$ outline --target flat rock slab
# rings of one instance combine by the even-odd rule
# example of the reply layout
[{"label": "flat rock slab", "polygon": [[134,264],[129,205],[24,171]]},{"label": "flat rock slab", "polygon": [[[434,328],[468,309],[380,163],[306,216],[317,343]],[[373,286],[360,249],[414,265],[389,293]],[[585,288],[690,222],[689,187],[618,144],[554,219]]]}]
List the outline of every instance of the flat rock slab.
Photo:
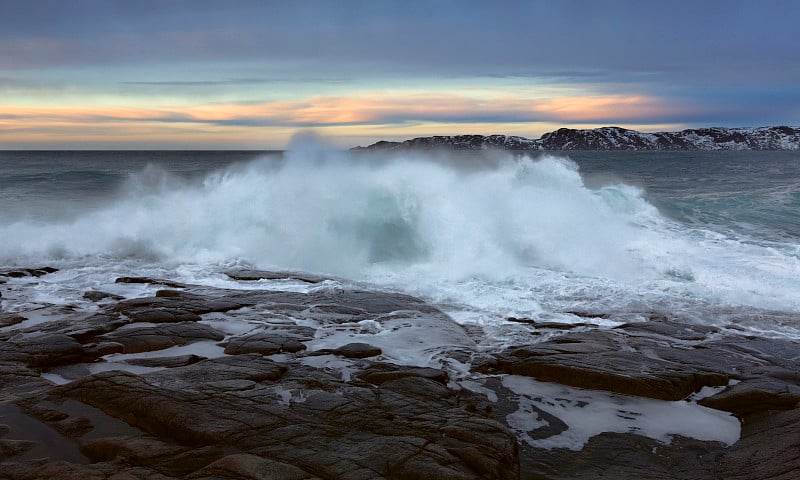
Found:
[{"label": "flat rock slab", "polygon": [[243,454],[235,454],[226,456],[216,461],[188,476],[187,480],[209,480],[223,478],[270,479],[289,480],[315,480],[319,478],[295,466],[253,455]]},{"label": "flat rock slab", "polygon": [[116,301],[125,299],[123,296],[106,292],[95,290],[86,291],[83,295],[83,298],[94,302],[98,302],[102,300],[111,300]]},{"label": "flat rock slab", "polygon": [[163,279],[159,279],[148,277],[129,277],[120,277],[115,280],[115,283],[141,284],[162,285],[174,288],[181,288],[185,287],[185,284],[168,280]]},{"label": "flat rock slab", "polygon": [[719,394],[700,400],[699,403],[710,408],[731,412],[739,418],[745,420],[754,415],[769,411],[784,411],[796,408],[800,402],[800,386],[774,377],[765,376],[749,378],[728,388]]},{"label": "flat rock slab", "polygon": [[[0,400],[0,404],[8,402],[14,402],[32,395],[36,395],[49,389],[53,384],[40,377],[40,370],[17,361],[6,361],[0,360]],[[0,424],[3,424],[2,419],[0,419]]]},{"label": "flat rock slab", "polygon": [[357,342],[353,343],[350,343],[333,350],[332,353],[348,358],[355,358],[360,359],[378,356],[382,354],[382,350],[380,348],[364,343]]},{"label": "flat rock slab", "polygon": [[788,367],[790,359],[800,353],[800,346],[794,342],[772,341],[761,350],[749,340],[736,336],[723,337],[713,328],[689,325],[650,322],[639,324],[632,324],[612,329],[570,333],[538,344],[513,348],[476,367],[478,371],[489,373],[506,373],[529,376],[542,381],[555,382],[576,387],[600,390],[664,400],[680,400],[705,387],[725,386],[732,380],[746,380],[754,372],[767,366]]},{"label": "flat rock slab", "polygon": [[[27,328],[7,327],[0,336],[0,412],[12,412],[16,423],[0,430],[0,477],[15,480],[42,478],[122,480],[145,478],[158,480],[239,478],[328,479],[496,479],[627,478],[658,479],[796,479],[800,470],[799,350],[796,342],[738,336],[720,329],[662,321],[641,322],[610,329],[572,328],[534,322],[515,322],[515,328],[546,331],[545,341],[488,353],[472,340],[473,334],[433,306],[411,295],[320,285],[303,292],[217,289],[133,276],[125,281],[167,285],[151,297],[98,303],[90,311],[61,312],[52,321]],[[539,439],[569,432],[570,418],[535,407],[546,391],[556,391],[555,403],[572,401],[574,408],[595,413],[576,390],[553,384],[538,384],[535,391],[516,391],[513,381],[537,382],[510,372],[568,385],[606,390],[589,395],[628,402],[610,391],[649,398],[628,397],[634,404],[679,399],[699,391],[702,404],[732,413],[742,420],[740,440],[732,445],[675,436],[670,445],[632,431],[593,434],[580,450],[532,447],[541,443],[519,443],[520,423]],[[205,341],[203,347],[180,349],[180,356],[126,359],[116,365],[142,374],[111,370],[91,375],[93,361],[112,352],[144,352]],[[52,433],[33,440],[21,437],[20,421]],[[222,355],[211,342],[222,342],[228,356],[206,359],[197,354]],[[695,409],[703,408],[681,401],[660,403]],[[644,413],[625,410],[620,415],[633,418]],[[73,382],[58,387],[44,378]],[[715,412],[734,424],[739,425],[735,417]],[[522,341],[538,341],[532,333]]]},{"label": "flat rock slab", "polygon": [[225,272],[228,277],[235,280],[246,281],[271,280],[296,280],[311,284],[316,284],[330,279],[330,278],[308,273],[288,271],[271,271],[261,270],[244,269],[240,270],[233,270]]},{"label": "flat rock slab", "polygon": [[[409,375],[375,385],[345,382],[320,370],[299,366],[284,366],[257,355],[241,355],[205,361],[139,376],[125,372],[103,372],[54,389],[46,401],[55,404],[68,399],[85,403],[142,431],[141,440],[93,440],[84,448],[96,462],[114,457],[111,452],[127,451],[126,456],[157,473],[189,475],[193,478],[271,471],[293,478],[453,478],[457,479],[518,478],[516,440],[511,432],[494,420],[463,407],[475,394],[457,391],[423,376]],[[147,453],[153,449],[147,438],[159,439],[164,453],[149,461]],[[188,457],[181,445],[191,446],[194,453]],[[183,465],[181,472],[175,472],[175,464]],[[241,452],[231,457],[231,449]]]},{"label": "flat rock slab", "polygon": [[23,316],[18,314],[4,312],[0,312],[0,328],[19,324],[27,318]]},{"label": "flat rock slab", "polygon": [[743,426],[741,439],[731,447],[680,437],[673,438],[669,445],[636,435],[605,433],[591,439],[581,451],[531,449],[523,445],[521,456],[522,462],[520,478],[524,480],[558,480],[566,478],[582,480],[591,480],[599,478],[632,478],[646,480],[700,480],[725,479],[748,480],[796,480],[800,471],[800,410],[793,410],[768,416]]},{"label": "flat rock slab", "polygon": [[264,355],[269,355],[286,352],[291,353],[297,353],[307,348],[303,342],[313,339],[316,330],[313,328],[294,325],[282,325],[262,328],[243,335],[233,337],[219,345],[225,346],[225,354],[236,355],[252,353],[258,353]]},{"label": "flat rock slab", "polygon": [[123,353],[128,354],[160,350],[175,346],[184,345],[203,340],[213,340],[218,341],[224,339],[224,334],[209,326],[190,322],[169,324],[155,326],[132,327],[118,330],[101,336],[105,340],[121,344],[123,348]]},{"label": "flat rock slab", "polygon": [[386,382],[403,378],[412,377],[419,377],[428,379],[446,385],[449,379],[447,372],[438,369],[421,367],[405,366],[399,366],[387,363],[377,362],[373,362],[357,374],[358,378],[375,385],[380,385]]},{"label": "flat rock slab", "polygon": [[133,365],[148,367],[152,368],[157,367],[172,368],[190,365],[206,359],[205,357],[193,354],[192,354],[169,357],[141,358],[128,359],[125,363]]},{"label": "flat rock slab", "polygon": [[0,345],[0,360],[6,360],[23,362],[32,367],[43,368],[95,360],[103,354],[93,345],[83,345],[68,335],[57,333],[22,333],[13,336]]},{"label": "flat rock slab", "polygon": [[11,278],[38,277],[57,272],[58,269],[51,267],[40,267],[38,268],[23,268],[10,270],[0,271],[0,276],[3,276]]}]

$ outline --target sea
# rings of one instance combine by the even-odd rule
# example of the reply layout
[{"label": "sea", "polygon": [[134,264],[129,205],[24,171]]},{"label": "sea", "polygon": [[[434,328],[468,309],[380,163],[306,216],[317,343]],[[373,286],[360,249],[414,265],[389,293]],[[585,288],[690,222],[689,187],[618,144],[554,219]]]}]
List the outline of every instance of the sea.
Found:
[{"label": "sea", "polygon": [[151,295],[151,291],[122,290],[113,281],[120,276],[146,276],[220,288],[302,288],[291,281],[238,282],[224,274],[238,268],[301,271],[330,276],[329,286],[382,289],[414,294],[440,307],[459,323],[481,327],[487,343],[497,349],[522,341],[519,320],[609,326],[642,321],[677,321],[717,326],[731,332],[765,337],[800,338],[800,152],[746,151],[649,152],[597,151],[563,152],[349,152],[306,141],[281,152],[191,151],[0,151],[0,269],[51,266],[60,271],[35,279],[12,279],[0,286],[2,311],[23,313],[54,305],[89,310],[97,307],[82,296],[87,290],[120,291],[126,296]]}]

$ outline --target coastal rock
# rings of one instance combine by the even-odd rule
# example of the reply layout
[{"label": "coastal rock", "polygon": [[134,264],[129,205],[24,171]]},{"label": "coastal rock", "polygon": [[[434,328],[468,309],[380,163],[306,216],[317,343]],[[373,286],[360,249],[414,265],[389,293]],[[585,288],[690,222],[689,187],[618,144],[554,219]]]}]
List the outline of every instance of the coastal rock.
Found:
[{"label": "coastal rock", "polygon": [[161,285],[166,286],[173,288],[182,288],[186,286],[181,283],[163,279],[159,279],[148,277],[120,277],[115,280],[115,283],[145,284],[157,285]]},{"label": "coastal rock", "polygon": [[123,353],[130,354],[164,349],[175,346],[184,345],[203,340],[211,340],[218,341],[224,339],[224,334],[209,326],[190,322],[168,324],[152,327],[132,327],[106,334],[101,337],[106,340],[123,345]]},{"label": "coastal rock", "polygon": [[94,302],[98,302],[105,299],[112,300],[121,300],[125,298],[123,296],[101,291],[91,290],[84,292],[83,297],[84,298]]},{"label": "coastal rock", "polygon": [[24,268],[4,271],[0,272],[0,276],[3,276],[11,278],[38,277],[48,274],[57,272],[58,269],[51,267],[42,267],[38,268]]},{"label": "coastal rock", "polygon": [[722,474],[718,478],[738,480],[747,480],[755,478],[761,478],[773,480],[796,480],[800,471],[800,409],[773,413],[743,424],[741,438],[734,446],[720,453],[715,460]]},{"label": "coastal rock", "polygon": [[658,354],[646,356],[641,353],[642,349],[659,350],[664,349],[656,339],[633,339],[629,336],[612,331],[593,330],[588,332],[571,333],[546,342],[513,349],[477,366],[477,370],[486,373],[506,373],[533,377],[541,381],[560,383],[575,387],[600,390],[666,400],[679,400],[707,385],[712,386],[726,385],[730,378],[728,374],[702,368],[692,362],[688,350],[685,363],[666,361],[658,358]]},{"label": "coastal rock", "polygon": [[32,479],[39,480],[51,479],[68,480],[107,480],[109,472],[113,472],[114,469],[103,464],[93,465],[81,465],[64,461],[47,461],[44,458],[39,465],[32,463],[23,464],[11,462],[3,463],[3,469],[4,479],[15,480],[28,480]]},{"label": "coastal rock", "polygon": [[19,455],[32,448],[35,444],[35,442],[23,440],[10,440],[0,439],[0,461]]},{"label": "coastal rock", "polygon": [[26,320],[26,317],[16,314],[12,313],[0,312],[0,328],[9,326],[16,325]]},{"label": "coastal rock", "polygon": [[96,358],[97,352],[88,351],[79,343],[69,336],[61,334],[39,333],[31,333],[29,334],[19,334],[12,337],[0,348],[0,359],[5,359],[22,361],[32,367],[44,368],[92,360]]},{"label": "coastal rock", "polygon": [[[0,360],[0,384],[2,387],[0,390],[0,405],[7,402],[13,402],[31,395],[35,395],[47,389],[53,385],[41,378],[39,370],[30,367],[25,365],[19,361],[6,361]],[[0,417],[0,425],[3,421]]]},{"label": "coastal rock", "polygon": [[245,454],[236,454],[224,457],[212,463],[189,476],[188,480],[208,480],[222,478],[267,479],[274,480],[313,480],[319,478],[295,466],[261,457]]},{"label": "coastal rock", "polygon": [[113,331],[131,322],[130,320],[123,318],[119,315],[111,313],[99,313],[87,316],[67,317],[64,322],[59,322],[48,325],[40,325],[24,330],[27,332],[43,331],[66,335],[81,343],[86,343],[95,341],[102,335]]},{"label": "coastal rock", "polygon": [[294,335],[291,332],[270,330],[264,330],[241,336],[232,338],[221,346],[225,346],[225,353],[231,355],[238,355],[250,353],[258,353],[264,355],[270,355],[283,352],[295,353],[308,348],[299,340],[310,340],[313,336],[313,329],[311,329],[311,334],[306,336]]},{"label": "coastal rock", "polygon": [[105,462],[123,462],[134,465],[147,465],[161,474],[177,477],[182,477],[197,470],[197,465],[205,465],[215,461],[226,454],[222,449],[212,447],[188,448],[181,446],[169,444],[152,437],[126,436],[118,436],[86,441],[82,445],[82,450],[94,463]]},{"label": "coastal rock", "polygon": [[674,479],[679,480],[714,479],[720,478],[741,480],[762,479],[795,480],[800,469],[800,409],[771,415],[756,422],[743,424],[740,440],[731,447],[679,437],[675,438],[667,445],[641,436],[605,433],[593,438],[580,452],[536,449],[523,456],[528,469],[538,473],[528,476],[523,473],[522,478],[552,480],[567,478],[585,480],[600,478],[632,478],[648,480]]},{"label": "coastal rock", "polygon": [[225,272],[228,277],[235,280],[246,281],[269,280],[298,280],[302,282],[313,284],[317,284],[329,279],[325,277],[317,275],[301,272],[277,271],[272,271],[245,269],[235,270]]},{"label": "coastal rock", "polygon": [[[113,312],[91,313],[79,312],[59,317],[59,320],[40,323],[27,327],[0,332],[0,340],[5,340],[11,343],[10,339],[15,336],[19,338],[26,337],[36,337],[45,334],[63,336],[68,336],[80,344],[86,344],[97,341],[100,335],[111,332],[129,323],[129,320]],[[0,353],[4,349],[0,347]],[[14,322],[14,324],[22,322]]]},{"label": "coastal rock", "polygon": [[[220,445],[236,449],[248,456],[213,460],[213,455],[195,456],[185,469],[194,471],[193,479],[223,471],[244,472],[275,469],[279,472],[323,478],[517,478],[516,439],[495,421],[461,408],[465,395],[424,377],[408,377],[384,382],[380,387],[352,384],[316,369],[298,366],[286,367],[256,355],[243,355],[216,359],[139,376],[124,372],[108,372],[94,375],[53,390],[50,401],[67,398],[86,403],[141,430],[145,435],[193,446],[200,450],[221,452]],[[94,460],[104,460],[122,448],[131,452],[129,440],[89,448]],[[159,455],[158,464],[136,456],[136,461],[167,475],[165,456]]]},{"label": "coastal rock", "polygon": [[[624,325],[614,329],[570,332],[541,343],[511,349],[476,366],[477,371],[488,373],[507,373],[533,377],[541,381],[554,382],[575,387],[602,390],[663,400],[679,400],[706,387],[726,386],[731,380],[747,379],[749,372],[770,365],[788,368],[787,363],[797,351],[797,344],[775,341],[769,342],[773,351],[758,352],[758,342],[734,336],[718,339],[713,328],[664,322],[643,322]],[[786,357],[781,358],[780,347],[788,349]]]},{"label": "coastal rock", "polygon": [[724,391],[709,398],[702,399],[699,403],[710,408],[731,412],[739,418],[745,420],[754,415],[770,412],[790,410],[796,408],[800,399],[800,387],[795,383],[791,383],[772,377],[765,376],[749,378],[728,388]]},{"label": "coastal rock", "polygon": [[[322,284],[303,292],[264,290],[232,290],[190,285],[158,291],[154,297],[130,299],[56,317],[50,322],[4,333],[0,347],[0,422],[11,425],[0,433],[6,448],[0,469],[4,478],[186,479],[238,478],[339,479],[393,478],[502,479],[619,478],[709,480],[717,478],[794,479],[800,470],[799,343],[787,340],[748,338],[730,329],[684,324],[662,319],[602,329],[587,323],[577,327],[525,320],[509,324],[532,333],[518,338],[534,342],[495,353],[472,341],[471,333],[437,308],[413,296]],[[721,410],[710,414],[735,430],[728,440],[701,440],[679,436],[649,438],[640,426],[665,421],[639,405],[667,406],[687,415],[706,410],[694,402]],[[618,412],[611,422],[646,417],[629,429],[593,432],[577,447],[548,447],[529,441],[574,434],[569,416],[581,411],[592,416],[584,424],[601,423],[604,406]],[[138,325],[130,322],[155,312],[189,312],[202,320]],[[186,344],[173,357],[164,352],[157,358],[106,357],[103,364],[88,363],[112,352],[143,352]],[[542,405],[547,401],[569,403],[572,411],[547,413]],[[734,444],[738,421],[726,411],[741,419],[741,437]],[[38,431],[37,438],[23,438],[26,431]],[[552,384],[507,374],[529,375]],[[574,311],[583,317],[603,312]],[[525,381],[530,390],[513,390]],[[599,389],[588,391],[562,385]]]},{"label": "coastal rock", "polygon": [[347,344],[333,350],[332,353],[347,358],[351,358],[360,359],[378,356],[382,353],[381,349],[365,343],[357,342]]},{"label": "coastal rock", "polygon": [[170,357],[142,358],[130,359],[126,360],[128,364],[153,368],[154,367],[172,368],[190,365],[206,359],[205,357],[193,354]]},{"label": "coastal rock", "polygon": [[157,292],[155,297],[149,297],[130,299],[119,302],[114,306],[113,311],[122,313],[135,321],[145,321],[138,318],[159,318],[166,320],[187,315],[200,315],[213,312],[225,312],[256,304],[258,299],[247,300],[247,293],[239,296],[219,294],[215,295],[204,295],[188,292],[172,290],[162,290]]},{"label": "coastal rock", "polygon": [[408,377],[421,377],[446,385],[449,379],[447,372],[438,369],[421,367],[400,366],[386,363],[374,362],[357,374],[358,378],[375,385],[380,385],[386,382]]},{"label": "coastal rock", "polygon": [[141,309],[129,313],[128,316],[132,322],[153,323],[166,323],[189,322],[195,322],[201,320],[200,316],[194,313],[188,311],[177,309]]}]

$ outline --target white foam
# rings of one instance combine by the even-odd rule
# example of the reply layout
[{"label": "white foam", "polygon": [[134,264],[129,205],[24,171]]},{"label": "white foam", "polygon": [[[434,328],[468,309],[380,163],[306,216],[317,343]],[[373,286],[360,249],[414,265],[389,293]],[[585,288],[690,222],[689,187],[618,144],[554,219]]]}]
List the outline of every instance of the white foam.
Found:
[{"label": "white foam", "polygon": [[[431,162],[423,155],[412,155],[389,162],[370,163],[330,152],[315,153],[315,159],[302,158],[302,152],[289,152],[288,159],[279,170],[266,161],[209,175],[201,185],[182,185],[150,178],[169,175],[149,170],[142,175],[151,179],[104,209],[89,212],[71,223],[45,225],[17,223],[0,227],[5,238],[20,238],[26,241],[0,247],[0,254],[43,254],[57,250],[70,256],[102,253],[122,258],[163,258],[201,263],[245,259],[261,265],[273,265],[359,277],[374,263],[399,264],[417,263],[431,266],[437,277],[464,279],[476,274],[496,277],[523,264],[623,277],[639,267],[624,254],[629,243],[641,236],[629,221],[632,215],[654,215],[655,209],[629,191],[613,202],[584,187],[576,166],[567,160],[546,156],[538,160],[508,158],[498,168],[476,171]],[[636,207],[617,207],[625,201],[637,203]]]},{"label": "white foam", "polygon": [[273,388],[274,393],[278,398],[279,403],[288,406],[294,403],[304,403],[307,398],[305,394],[302,390],[298,389],[286,389],[279,385],[278,385]]},{"label": "white foam", "polygon": [[700,389],[700,391],[692,393],[686,400],[692,402],[697,402],[700,400],[711,397],[717,394],[722,392],[731,386],[741,383],[741,380],[731,379],[726,385],[713,387],[711,386],[705,386]]},{"label": "white foam", "polygon": [[[295,281],[236,282],[221,274],[225,269],[240,266],[300,270],[333,275],[418,294],[434,302],[452,305],[464,323],[499,325],[506,316],[575,322],[567,312],[575,309],[614,313],[608,324],[645,319],[653,310],[693,321],[709,321],[714,305],[800,313],[800,256],[797,245],[759,242],[678,224],[660,215],[641,189],[619,183],[587,188],[574,162],[547,154],[534,158],[498,153],[479,166],[465,167],[466,156],[433,156],[423,153],[399,153],[390,158],[366,158],[300,144],[278,163],[270,158],[212,173],[198,183],[181,182],[155,167],[140,173],[116,199],[77,218],[56,223],[17,222],[0,226],[0,237],[16,241],[0,243],[0,258],[19,263],[54,263],[64,271],[34,281],[37,294],[26,300],[48,304],[71,304],[90,309],[94,304],[81,298],[83,290],[96,289],[131,297],[150,295],[160,286],[114,284],[115,276],[136,274],[224,288],[309,291],[340,288],[342,284],[310,285]],[[764,314],[760,324],[745,325],[757,332],[800,337],[799,328]]]},{"label": "white foam", "polygon": [[382,349],[382,357],[395,363],[407,365],[439,368],[446,359],[448,349],[465,347],[470,350],[475,347],[474,342],[466,335],[461,326],[444,318],[431,317],[424,315],[416,315],[390,314],[372,321],[343,324],[320,325],[317,329],[314,339],[306,343],[309,351],[324,349],[334,349],[350,343],[366,343]]},{"label": "white foam", "polygon": [[[527,377],[510,375],[503,378],[504,386],[519,395],[519,409],[505,418],[509,425],[518,435],[521,440],[537,448],[565,448],[579,451],[592,437],[604,432],[633,433],[645,436],[666,444],[670,443],[672,436],[679,435],[705,441],[717,441],[729,446],[739,440],[741,423],[729,413],[711,409],[686,401],[672,402],[620,395],[607,392],[579,389],[551,383],[539,382]],[[546,421],[540,418],[534,407],[542,410],[556,417],[566,424],[567,429],[560,433],[546,438],[534,438],[536,429],[547,425]]]},{"label": "white foam", "polygon": [[64,385],[69,383],[72,381],[58,374],[52,373],[41,373],[41,377],[46,380],[47,380],[56,385]]}]

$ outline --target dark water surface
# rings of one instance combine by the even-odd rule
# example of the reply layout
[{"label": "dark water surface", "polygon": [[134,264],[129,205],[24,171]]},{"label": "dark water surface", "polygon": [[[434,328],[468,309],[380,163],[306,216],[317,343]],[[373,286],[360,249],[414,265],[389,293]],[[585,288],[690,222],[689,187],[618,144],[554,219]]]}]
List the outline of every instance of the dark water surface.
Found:
[{"label": "dark water surface", "polygon": [[459,322],[499,323],[508,316],[570,321],[574,310],[600,312],[620,321],[646,319],[654,313],[704,323],[732,322],[769,334],[800,336],[800,152],[537,152],[526,156],[505,152],[435,154],[404,152],[371,156],[304,148],[282,152],[174,151],[0,152],[0,263],[11,265],[51,264],[65,270],[45,294],[48,301],[61,301],[120,275],[150,274],[216,285],[222,269],[231,264],[329,274],[416,294],[445,307]]},{"label": "dark water surface", "polygon": [[[643,188],[647,199],[668,216],[687,224],[713,226],[722,230],[733,229],[768,239],[800,239],[800,152],[747,151],[742,152],[625,152],[580,151],[551,153],[569,158],[578,164],[587,186],[592,187],[619,181]],[[198,180],[213,171],[223,169],[230,165],[267,157],[280,158],[280,152],[230,151],[0,151],[0,218],[11,218],[66,215],[74,205],[91,206],[110,200],[133,174],[141,173],[149,166],[156,166],[187,181]]]}]

